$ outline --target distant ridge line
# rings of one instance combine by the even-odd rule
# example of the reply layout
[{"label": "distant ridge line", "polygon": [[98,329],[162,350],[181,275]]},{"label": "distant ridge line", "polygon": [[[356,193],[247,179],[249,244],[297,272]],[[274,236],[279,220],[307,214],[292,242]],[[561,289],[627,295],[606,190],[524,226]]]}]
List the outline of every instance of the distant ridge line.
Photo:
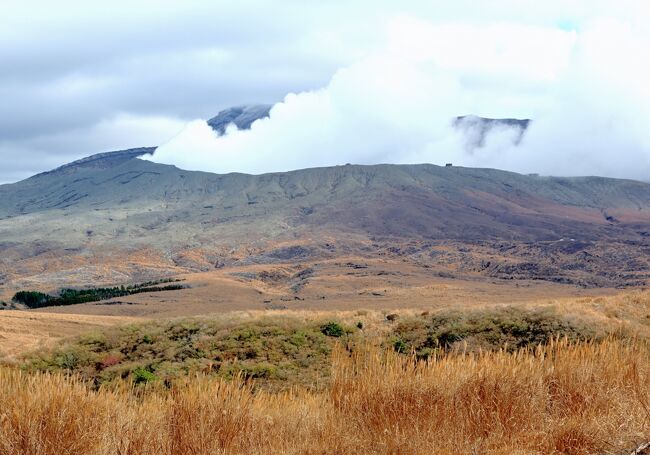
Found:
[{"label": "distant ridge line", "polygon": [[103,169],[121,164],[132,159],[147,155],[153,155],[157,147],[140,147],[116,151],[106,152],[96,154],[65,164],[54,169],[37,174],[32,177],[36,177],[61,173],[78,168],[92,168]]}]

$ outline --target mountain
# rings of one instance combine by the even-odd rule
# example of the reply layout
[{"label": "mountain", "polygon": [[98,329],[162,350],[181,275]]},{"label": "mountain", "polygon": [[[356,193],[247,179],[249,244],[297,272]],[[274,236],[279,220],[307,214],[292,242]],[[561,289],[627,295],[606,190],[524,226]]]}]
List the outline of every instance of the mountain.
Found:
[{"label": "mountain", "polygon": [[[223,175],[189,171],[133,158],[152,149],[138,149],[87,158],[12,185],[0,186],[0,215],[2,219],[63,209],[71,213],[93,210],[135,208],[163,204],[168,211],[177,204],[185,210],[208,207],[221,217],[229,213],[237,217],[265,214],[270,211],[300,208],[310,215],[303,220],[308,222],[321,211],[329,217],[337,206],[349,206],[353,212],[364,211],[364,218],[388,210],[414,211],[407,219],[387,216],[380,224],[369,224],[365,229],[374,234],[396,235],[405,231],[428,238],[475,238],[466,231],[480,228],[479,238],[499,238],[503,236],[525,240],[548,240],[569,235],[590,235],[590,230],[583,231],[583,222],[595,227],[644,222],[650,219],[650,185],[637,181],[590,177],[565,178],[530,176],[490,169],[478,169],[429,165],[349,165],[258,175],[232,173]],[[341,214],[336,218],[355,228],[363,227],[360,217]],[[375,206],[374,202],[400,201],[397,207]],[[456,225],[464,226],[464,232],[457,231]]]},{"label": "mountain", "polygon": [[38,178],[47,175],[60,175],[73,173],[80,169],[109,169],[118,166],[131,160],[137,158],[147,155],[153,155],[157,147],[141,147],[137,148],[95,154],[72,162],[46,172],[38,174],[33,177]]},{"label": "mountain", "polygon": [[[153,155],[157,147],[141,147],[123,150],[106,152],[96,154],[77,160],[54,169],[35,176],[39,177],[43,175],[60,174],[66,174],[73,173],[80,169],[92,168],[97,169],[106,169],[115,167],[132,159],[141,157],[145,155]],[[208,125],[219,134],[224,134],[228,125],[233,124],[239,129],[249,129],[254,121],[259,119],[268,117],[272,105],[262,104],[246,105],[233,107],[220,111],[217,115],[207,121]]]},{"label": "mountain", "polygon": [[348,165],[259,175],[199,173],[129,157],[149,148],[85,160],[13,184],[0,186],[0,280],[8,290],[24,284],[25,277],[52,285],[94,282],[120,282],[188,271],[243,264],[310,261],[351,255],[392,257],[455,274],[477,274],[508,279],[536,279],[590,286],[624,286],[645,284],[650,268],[650,184],[635,181],[592,177],[563,178],[530,176],[497,170],[422,165]]},{"label": "mountain", "polygon": [[[545,177],[494,170],[432,165],[346,165],[258,175],[191,172],[137,158],[155,152],[155,146],[93,155],[13,184],[0,186],[0,298],[26,286],[50,288],[74,285],[110,284],[152,279],[173,274],[255,264],[308,263],[347,257],[362,257],[404,262],[430,270],[431,276],[488,277],[503,280],[540,280],[590,287],[643,286],[650,280],[650,183],[597,177]],[[470,146],[483,147],[487,136],[497,131],[509,131],[516,142],[522,140],[531,120],[485,118],[465,115],[454,120],[454,126],[466,132]],[[232,122],[239,128],[249,128],[255,120],[269,116],[269,104],[227,108],[208,122],[221,135]]]}]

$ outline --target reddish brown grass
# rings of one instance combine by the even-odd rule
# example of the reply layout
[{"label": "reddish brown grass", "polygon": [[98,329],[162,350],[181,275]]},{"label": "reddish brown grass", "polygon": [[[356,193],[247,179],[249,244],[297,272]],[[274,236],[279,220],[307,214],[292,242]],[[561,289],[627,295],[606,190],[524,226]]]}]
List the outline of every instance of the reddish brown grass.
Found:
[{"label": "reddish brown grass", "polygon": [[360,349],[351,354],[340,347],[334,354],[332,385],[323,392],[294,391],[277,394],[254,392],[251,386],[237,380],[229,382],[201,377],[193,378],[168,390],[154,389],[137,393],[125,386],[93,392],[79,381],[56,375],[29,375],[13,369],[0,369],[0,453],[8,455],[83,454],[270,454],[415,454],[488,453],[492,454],[557,453],[569,454],[628,453],[645,440],[650,440],[650,349],[645,342],[606,341],[598,343],[573,344],[558,342],[529,351],[440,356],[422,364],[404,356],[371,348]]}]

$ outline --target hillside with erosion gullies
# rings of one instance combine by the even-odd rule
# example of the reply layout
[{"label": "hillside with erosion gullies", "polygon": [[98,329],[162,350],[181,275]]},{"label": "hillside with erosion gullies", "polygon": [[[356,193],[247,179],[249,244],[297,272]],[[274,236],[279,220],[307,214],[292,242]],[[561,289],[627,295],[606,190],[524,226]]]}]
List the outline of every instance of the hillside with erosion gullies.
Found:
[{"label": "hillside with erosion gullies", "polygon": [[[345,257],[403,263],[416,268],[422,276],[493,281],[533,280],[587,288],[642,286],[648,281],[650,241],[650,183],[597,177],[557,177],[519,174],[497,170],[426,164],[406,165],[346,165],[258,175],[191,172],[139,158],[155,155],[155,146],[93,155],[16,183],[0,186],[0,289],[5,298],[25,286],[51,291],[63,286],[132,283],[180,274],[261,265],[303,265],[312,278],[319,276],[319,263]],[[472,133],[469,137],[478,147],[493,128],[513,128],[517,135],[525,135],[529,120],[458,117],[453,124]],[[227,109],[208,122],[220,135],[230,123],[244,129],[269,115],[269,105],[255,105]],[[279,276],[277,280],[288,286],[292,279]]]}]

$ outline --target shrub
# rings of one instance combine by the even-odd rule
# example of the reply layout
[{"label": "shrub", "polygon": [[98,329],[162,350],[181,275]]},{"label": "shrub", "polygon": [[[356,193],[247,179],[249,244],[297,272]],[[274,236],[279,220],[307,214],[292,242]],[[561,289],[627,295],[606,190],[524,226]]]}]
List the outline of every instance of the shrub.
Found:
[{"label": "shrub", "polygon": [[408,350],[408,346],[406,342],[400,339],[398,339],[394,341],[393,346],[395,351],[399,353],[406,353]]},{"label": "shrub", "polygon": [[109,367],[119,364],[123,357],[119,354],[110,353],[105,356],[99,361],[97,365],[97,369],[102,370]]},{"label": "shrub", "polygon": [[80,360],[78,355],[74,352],[70,351],[65,351],[60,353],[55,357],[54,361],[55,365],[62,369],[73,370],[78,365]]},{"label": "shrub", "polygon": [[394,336],[405,343],[407,349],[396,351],[408,352],[413,348],[418,356],[428,357],[433,349],[462,349],[468,348],[470,350],[502,348],[506,344],[509,350],[545,343],[555,337],[565,337],[575,341],[593,338],[594,334],[592,330],[578,325],[552,312],[535,310],[524,310],[512,308],[500,308],[498,309],[464,312],[448,312],[436,313],[431,316],[427,315],[417,318],[405,318],[395,325]]},{"label": "shrub", "polygon": [[268,363],[261,363],[250,366],[245,367],[241,369],[244,378],[251,379],[270,379],[276,377],[278,373],[278,368],[275,366]]},{"label": "shrub", "polygon": [[335,322],[329,322],[321,326],[321,331],[324,335],[332,337],[340,337],[345,334],[345,330],[339,323]]},{"label": "shrub", "polygon": [[[138,383],[149,382],[154,372],[157,383],[164,384],[189,374],[202,373],[228,378],[241,374],[246,377],[255,378],[265,388],[285,388],[298,383],[311,386],[316,380],[330,375],[328,360],[332,346],[338,338],[332,338],[321,333],[321,325],[287,318],[265,318],[257,321],[181,320],[130,325],[106,329],[70,340],[25,358],[25,368],[34,371],[71,370],[98,387],[129,377]],[[348,331],[346,327],[332,333],[344,334]]]},{"label": "shrub", "polygon": [[156,380],[157,378],[152,372],[146,369],[140,367],[135,369],[132,373],[133,380],[135,384],[145,384]]}]

